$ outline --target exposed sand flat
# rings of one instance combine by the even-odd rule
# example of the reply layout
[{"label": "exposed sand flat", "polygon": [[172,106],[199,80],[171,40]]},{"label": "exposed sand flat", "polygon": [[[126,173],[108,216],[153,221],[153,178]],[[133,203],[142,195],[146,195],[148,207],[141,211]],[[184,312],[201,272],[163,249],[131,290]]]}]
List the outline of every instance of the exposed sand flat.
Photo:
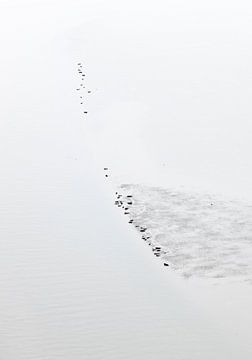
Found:
[{"label": "exposed sand flat", "polygon": [[126,184],[119,187],[119,192],[123,194],[121,198],[126,214],[133,222],[133,226],[142,233],[142,238],[150,244],[155,255],[161,258],[162,262],[168,263],[171,268],[186,277],[196,276],[217,279],[226,279],[230,281],[247,282],[251,283],[252,279],[252,205],[241,201],[222,198],[209,194],[180,191],[173,189]]}]

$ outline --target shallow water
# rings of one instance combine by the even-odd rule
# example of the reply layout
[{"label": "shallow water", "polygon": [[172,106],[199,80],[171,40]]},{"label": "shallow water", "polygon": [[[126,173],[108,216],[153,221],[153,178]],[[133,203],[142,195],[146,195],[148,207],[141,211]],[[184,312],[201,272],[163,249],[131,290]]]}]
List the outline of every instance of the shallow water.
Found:
[{"label": "shallow water", "polygon": [[[8,360],[15,359],[105,359],[166,359],[168,355],[174,359],[210,359],[214,358],[231,359],[230,348],[223,344],[224,336],[194,304],[182,294],[175,280],[163,273],[124,221],[112,206],[113,199],[109,192],[93,162],[88,150],[83,143],[83,136],[78,119],[74,126],[71,118],[62,123],[60,119],[52,117],[48,125],[42,120],[37,120],[35,128],[19,126],[15,136],[15,142],[26,140],[22,157],[15,147],[9,145],[9,166],[4,175],[10,180],[2,187],[0,260],[0,311],[1,325],[0,330],[1,358]],[[47,132],[51,134],[51,143],[45,140]],[[29,138],[37,137],[36,143],[30,144]],[[5,126],[5,135],[11,135],[9,128]],[[70,125],[73,132],[69,133]]]}]

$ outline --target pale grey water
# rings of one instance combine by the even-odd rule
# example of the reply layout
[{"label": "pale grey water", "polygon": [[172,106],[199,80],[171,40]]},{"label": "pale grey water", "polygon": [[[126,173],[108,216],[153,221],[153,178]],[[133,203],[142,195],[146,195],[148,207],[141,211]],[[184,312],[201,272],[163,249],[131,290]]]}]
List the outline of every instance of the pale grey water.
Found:
[{"label": "pale grey water", "polygon": [[[206,291],[197,285],[185,284],[160,266],[113,207],[114,189],[104,182],[102,167],[114,161],[108,155],[117,152],[118,174],[122,168],[142,175],[140,158],[145,163],[145,146],[140,137],[130,140],[134,150],[130,157],[136,159],[131,168],[122,149],[106,137],[101,141],[103,130],[112,137],[118,134],[107,120],[112,115],[114,121],[120,119],[118,127],[127,128],[127,120],[145,122],[142,111],[149,98],[140,96],[138,89],[147,89],[145,81],[146,75],[142,62],[149,47],[149,38],[144,29],[150,34],[153,28],[152,13],[158,26],[162,8],[147,5],[144,12],[140,1],[131,21],[131,8],[125,12],[114,2],[104,4],[99,1],[62,1],[1,1],[1,118],[0,127],[1,145],[0,264],[0,357],[5,360],[28,359],[154,359],[192,360],[199,359],[250,359],[252,352],[249,341],[251,315],[245,311],[251,298],[250,288],[245,288],[234,298],[235,289],[231,289],[231,304],[220,290],[209,286]],[[89,98],[90,117],[84,121],[75,89],[79,85],[75,65],[81,60],[88,64],[88,85],[93,89],[98,86],[97,97]],[[157,55],[144,64],[158,64],[162,51],[162,43],[152,38],[152,45]],[[152,85],[159,84],[164,72],[161,67],[158,75],[152,74]],[[175,3],[171,3],[171,12],[178,16],[180,25],[184,22]],[[175,19],[172,23],[176,30],[178,44],[182,44]],[[167,22],[163,15],[161,27],[157,27],[157,36]],[[149,134],[154,123],[150,122]],[[136,39],[132,48],[131,39]],[[236,316],[233,309],[239,309]]]},{"label": "pale grey water", "polygon": [[[27,152],[22,154],[12,147],[8,147],[10,168],[4,173],[10,177],[3,187],[1,209],[0,316],[1,320],[0,335],[1,359],[151,359],[155,358],[190,359],[228,359],[237,357],[231,354],[231,347],[227,346],[224,334],[216,328],[207,315],[197,309],[190,300],[185,298],[172,278],[162,272],[121,219],[112,209],[112,196],[106,196],[106,191],[85,146],[79,120],[65,119],[65,123],[53,116],[48,126],[42,121],[36,120],[36,130],[20,126],[15,141],[26,140]],[[48,131],[56,128],[60,131],[50,135],[53,142],[40,142]],[[37,135],[37,143],[30,145],[28,138]],[[5,126],[5,138],[14,134]],[[69,125],[74,129],[73,134],[69,134]],[[13,161],[18,157],[18,165]]]},{"label": "pale grey water", "polygon": [[[182,297],[172,280],[163,277],[162,272],[153,262],[114,210],[112,206],[112,196],[107,196],[101,173],[96,168],[84,142],[85,136],[81,122],[77,116],[55,116],[55,109],[51,114],[47,102],[33,110],[29,105],[29,99],[22,104],[28,109],[17,117],[15,125],[4,122],[1,131],[5,151],[0,159],[5,165],[1,189],[1,238],[0,285],[1,289],[0,306],[0,350],[2,359],[150,359],[154,357],[180,359],[222,358],[229,357],[229,350],[221,344],[213,328],[191,303]],[[70,91],[61,102],[54,108],[63,114],[62,105],[67,111],[68,101],[72,103],[74,94]],[[56,81],[49,91],[52,96],[59,91],[57,84],[58,75],[52,74],[50,80]],[[43,108],[47,117],[37,117],[38,110]],[[34,90],[34,81],[28,77],[29,83]]]}]

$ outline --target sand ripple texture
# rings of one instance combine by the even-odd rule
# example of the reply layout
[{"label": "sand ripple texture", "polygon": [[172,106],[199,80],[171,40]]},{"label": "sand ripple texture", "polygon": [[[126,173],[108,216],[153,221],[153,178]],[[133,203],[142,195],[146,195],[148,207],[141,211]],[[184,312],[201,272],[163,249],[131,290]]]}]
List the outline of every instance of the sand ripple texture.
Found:
[{"label": "sand ripple texture", "polygon": [[123,212],[130,218],[129,222],[141,233],[142,239],[148,243],[157,257],[170,269],[176,270],[185,277],[195,276],[219,279],[226,278],[252,282],[252,205],[238,201],[224,200],[208,194],[191,193],[162,188],[128,184],[120,186],[119,194],[122,207],[128,210]]}]

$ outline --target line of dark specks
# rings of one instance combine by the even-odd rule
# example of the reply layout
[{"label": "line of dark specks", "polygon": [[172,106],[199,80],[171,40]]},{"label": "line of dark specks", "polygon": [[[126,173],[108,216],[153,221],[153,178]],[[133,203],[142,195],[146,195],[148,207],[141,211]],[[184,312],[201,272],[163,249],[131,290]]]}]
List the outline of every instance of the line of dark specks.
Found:
[{"label": "line of dark specks", "polygon": [[[76,88],[76,91],[81,92],[82,95],[80,95],[80,105],[84,105],[84,101],[83,99],[84,97],[81,91],[87,88],[84,86],[84,82],[86,75],[83,70],[83,66],[81,62],[78,62],[77,65],[77,72],[80,76],[80,83],[78,88]],[[88,113],[88,111],[86,110],[82,112],[85,114],[85,117]],[[91,90],[87,90],[86,92],[87,94],[91,94]]]},{"label": "line of dark specks", "polygon": [[[136,223],[135,223],[134,219],[130,218],[128,222],[129,224],[133,224],[136,229],[142,234],[141,239],[148,243],[148,245],[152,247],[152,251],[157,258],[166,253],[160,246],[156,246],[152,244],[151,239],[152,237],[150,233],[148,233],[148,228],[144,226],[141,226]],[[127,194],[126,196],[117,192],[115,194],[115,200],[114,205],[118,207],[123,209],[124,215],[131,215],[130,210],[132,206],[134,206],[133,194]],[[109,174],[109,169],[108,167],[104,167],[103,169],[105,173],[105,177],[108,178]],[[162,264],[167,267],[170,265],[166,262]]]}]

